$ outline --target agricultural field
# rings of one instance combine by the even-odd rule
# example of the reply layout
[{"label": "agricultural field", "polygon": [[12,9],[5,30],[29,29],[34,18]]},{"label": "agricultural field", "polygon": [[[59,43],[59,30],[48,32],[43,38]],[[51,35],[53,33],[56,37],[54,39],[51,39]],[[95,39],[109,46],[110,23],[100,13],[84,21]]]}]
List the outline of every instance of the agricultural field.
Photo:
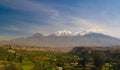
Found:
[{"label": "agricultural field", "polygon": [[16,49],[16,47],[12,48],[13,47],[2,47],[4,46],[0,47],[0,70],[118,70],[120,69],[119,65],[120,67],[120,59],[119,61],[120,56],[120,52],[118,51],[109,51],[111,50],[107,51],[107,50],[102,52],[98,51],[94,51],[86,50],[83,49],[78,51],[78,50],[75,52],[58,52],[42,51],[30,51],[26,50]]}]

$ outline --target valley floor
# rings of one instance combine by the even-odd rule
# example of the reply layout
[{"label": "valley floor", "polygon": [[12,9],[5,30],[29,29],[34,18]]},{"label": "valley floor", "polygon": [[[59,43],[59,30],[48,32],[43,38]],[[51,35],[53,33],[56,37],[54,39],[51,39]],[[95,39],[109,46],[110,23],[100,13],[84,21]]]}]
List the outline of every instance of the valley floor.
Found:
[{"label": "valley floor", "polygon": [[[45,51],[42,47],[42,51],[34,50],[32,50],[24,49],[28,47],[21,47],[1,46],[0,49],[0,70],[120,70],[120,51],[118,50],[110,50],[110,49],[102,51],[97,49],[98,50],[95,50],[96,48],[93,49],[93,48],[78,47],[73,48],[70,52],[52,51],[49,50]],[[31,49],[34,48],[33,46]]]}]

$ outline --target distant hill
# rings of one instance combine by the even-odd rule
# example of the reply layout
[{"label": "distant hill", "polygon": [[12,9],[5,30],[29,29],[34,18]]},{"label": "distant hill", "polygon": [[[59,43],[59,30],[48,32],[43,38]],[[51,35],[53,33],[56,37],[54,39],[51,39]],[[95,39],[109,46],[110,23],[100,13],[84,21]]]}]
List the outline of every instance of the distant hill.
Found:
[{"label": "distant hill", "polygon": [[117,38],[107,35],[100,33],[93,32],[83,31],[75,33],[73,33],[70,31],[65,30],[63,31],[57,31],[57,32],[47,36],[45,36],[39,33],[37,33],[29,37],[23,38],[11,39],[13,40],[8,41],[0,42],[1,45],[13,45],[26,46],[30,46],[45,47],[68,47],[72,46],[70,47],[77,46],[85,46],[87,47],[98,46],[102,47],[107,46],[120,46],[120,39],[118,38]]},{"label": "distant hill", "polygon": [[120,46],[107,47],[82,47],[78,46],[80,47],[75,47],[71,50],[68,52],[74,54],[75,53],[76,54],[80,54],[80,53],[85,51],[92,52],[100,52],[113,51],[120,51]]}]

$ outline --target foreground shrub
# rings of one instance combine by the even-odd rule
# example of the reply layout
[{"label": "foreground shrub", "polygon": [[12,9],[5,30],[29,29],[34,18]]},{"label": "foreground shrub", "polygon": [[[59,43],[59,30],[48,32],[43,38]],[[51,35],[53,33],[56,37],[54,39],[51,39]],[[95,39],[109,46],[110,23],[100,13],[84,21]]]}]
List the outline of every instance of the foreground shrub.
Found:
[{"label": "foreground shrub", "polygon": [[3,70],[23,70],[22,67],[23,66],[19,63],[11,63],[9,64],[5,64]]}]

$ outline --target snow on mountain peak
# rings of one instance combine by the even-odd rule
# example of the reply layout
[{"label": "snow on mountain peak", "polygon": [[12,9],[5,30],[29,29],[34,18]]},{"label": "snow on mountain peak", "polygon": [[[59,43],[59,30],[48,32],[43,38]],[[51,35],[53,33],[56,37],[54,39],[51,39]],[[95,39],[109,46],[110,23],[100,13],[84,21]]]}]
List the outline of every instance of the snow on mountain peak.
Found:
[{"label": "snow on mountain peak", "polygon": [[72,32],[67,30],[62,30],[64,31],[58,31],[55,33],[53,33],[57,36],[72,36],[74,34]]},{"label": "snow on mountain peak", "polygon": [[90,33],[94,33],[90,31],[80,31],[78,32],[77,32],[73,35],[78,36],[82,36]]},{"label": "snow on mountain peak", "polygon": [[52,35],[59,36],[81,36],[92,33],[98,33],[98,32],[92,29],[88,29],[90,30],[81,30],[77,32],[72,32],[68,30],[58,31]]},{"label": "snow on mountain peak", "polygon": [[75,33],[74,35],[77,36],[81,36],[92,33],[101,33],[102,31],[102,29],[94,28],[90,28],[92,29],[80,30],[80,31]]}]

